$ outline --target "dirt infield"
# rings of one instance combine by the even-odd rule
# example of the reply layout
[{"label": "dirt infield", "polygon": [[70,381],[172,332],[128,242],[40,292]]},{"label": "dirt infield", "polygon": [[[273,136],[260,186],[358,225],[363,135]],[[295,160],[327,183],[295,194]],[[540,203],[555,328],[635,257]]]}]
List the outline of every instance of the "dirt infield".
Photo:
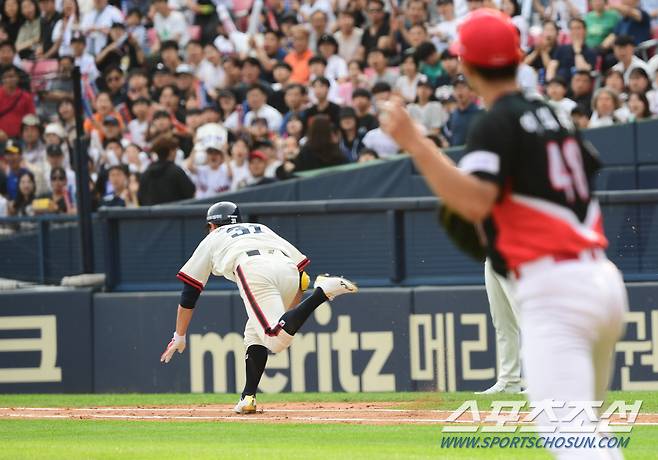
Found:
[{"label": "dirt infield", "polygon": [[[448,418],[452,412],[444,410],[416,409],[399,408],[397,403],[267,403],[260,405],[257,414],[239,415],[232,412],[232,406],[220,405],[129,407],[48,408],[0,408],[0,418],[15,419],[79,419],[173,421],[193,421],[293,423],[323,423],[384,425],[407,424],[445,424],[451,422]],[[634,424],[639,425],[658,425],[658,414],[640,414]],[[456,421],[463,423],[473,423],[470,414],[466,413]],[[522,416],[529,414],[522,411]],[[489,415],[483,412],[482,417]]]}]

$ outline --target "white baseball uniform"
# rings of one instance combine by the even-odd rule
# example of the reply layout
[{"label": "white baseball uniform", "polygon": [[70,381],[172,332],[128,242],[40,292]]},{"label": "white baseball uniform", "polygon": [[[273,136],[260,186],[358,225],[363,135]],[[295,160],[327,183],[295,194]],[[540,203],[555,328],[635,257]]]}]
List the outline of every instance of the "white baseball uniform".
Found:
[{"label": "white baseball uniform", "polygon": [[237,284],[248,315],[244,333],[245,345],[263,345],[275,353],[283,350],[289,346],[293,337],[284,331],[278,323],[279,319],[292,303],[299,289],[299,274],[310,262],[307,257],[291,244],[264,225],[253,223],[239,223],[220,227],[211,232],[199,245],[191,257],[179,271],[178,278],[198,289],[203,290],[211,273],[217,276],[223,276]]},{"label": "white baseball uniform", "polygon": [[[602,250],[581,253],[578,259],[558,262],[550,256],[522,265],[518,271],[518,278],[513,282],[515,298],[521,307],[522,355],[526,381],[531,402],[552,399],[560,401],[604,401],[614,365],[614,348],[623,331],[623,316],[627,309],[627,296],[621,273],[605,256]],[[559,460],[582,459],[622,459],[622,453],[616,449],[554,449]],[[573,409],[566,406],[553,410],[560,423],[550,419],[544,411],[535,422],[540,426],[569,425],[568,419]],[[570,424],[591,427],[596,425],[582,412]],[[566,436],[589,436],[584,432],[570,433]],[[547,438],[555,438],[560,433],[550,433]]]},{"label": "white baseball uniform", "polygon": [[[491,219],[483,223],[494,268],[499,274],[510,273],[512,296],[520,310],[523,368],[530,401],[591,401],[603,399],[608,386],[614,361],[614,347],[622,332],[624,312],[627,308],[626,290],[620,272],[606,257],[604,249],[609,245],[604,233],[600,205],[592,194],[594,173],[601,166],[595,149],[582,139],[569,120],[563,120],[543,102],[518,92],[501,95],[469,129],[466,151],[460,162],[460,169],[497,186],[499,195],[491,210]],[[553,410],[557,420],[549,420],[545,411],[535,420],[539,426],[573,430],[573,425],[592,425],[581,417],[568,417],[573,409],[566,406]],[[551,449],[559,459],[621,458],[619,450],[566,449],[556,444]],[[581,431],[569,436],[584,437],[589,434]],[[556,439],[553,432],[546,437]]]},{"label": "white baseball uniform", "polygon": [[487,259],[485,263],[485,283],[486,291],[489,302],[492,319],[496,334],[497,365],[497,380],[506,384],[521,384],[521,334],[519,328],[519,315],[518,308],[512,296],[511,287],[508,280],[494,271],[491,261]]}]

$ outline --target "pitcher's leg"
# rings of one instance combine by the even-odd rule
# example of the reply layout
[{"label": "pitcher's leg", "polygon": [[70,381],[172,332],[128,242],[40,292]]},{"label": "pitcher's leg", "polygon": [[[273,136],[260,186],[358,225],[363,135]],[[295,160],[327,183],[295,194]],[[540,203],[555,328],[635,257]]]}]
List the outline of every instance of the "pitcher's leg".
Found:
[{"label": "pitcher's leg", "polygon": [[[595,401],[605,401],[615,363],[615,347],[618,340],[622,337],[624,328],[623,317],[628,308],[627,292],[620,272],[613,264],[606,261],[604,264],[608,266],[603,269],[606,278],[603,284],[609,291],[608,296],[609,301],[606,311],[606,320],[600,332],[599,338],[595,343],[593,349],[593,357],[595,380]],[[624,458],[620,449],[605,449],[610,459],[618,460]]]},{"label": "pitcher's leg", "polygon": [[[521,327],[523,340],[522,355],[525,381],[528,389],[529,401],[538,401],[551,400],[564,402],[577,401],[592,401],[594,396],[594,371],[591,357],[592,353],[588,339],[579,334],[577,329],[569,327],[569,324],[555,319],[554,309],[557,305],[535,305],[532,309],[521,303],[522,315]],[[545,444],[558,459],[588,459],[598,458],[592,449],[563,449],[549,448],[558,441],[558,436],[577,436],[588,437],[588,434],[558,433],[552,434],[543,434]],[[558,430],[565,425],[559,422],[573,410],[565,407],[553,409],[557,420],[551,420],[546,413],[542,413],[535,422],[539,426],[552,426]]]},{"label": "pitcher's leg", "polygon": [[623,336],[624,326],[624,315],[628,309],[628,297],[623,278],[616,266],[608,261],[604,261],[601,269],[603,278],[602,285],[609,290],[605,321],[598,340],[594,347],[595,384],[596,400],[604,400],[607,392],[614,367],[614,352],[617,341]]},{"label": "pitcher's leg", "polygon": [[530,400],[537,401],[551,398],[552,399],[568,401],[573,400],[590,400],[594,395],[594,379],[590,345],[587,339],[563,323],[549,319],[551,312],[528,311],[522,304],[523,312],[522,323],[523,349],[522,353],[524,370]]},{"label": "pitcher's leg", "polygon": [[[598,401],[605,401],[611,378],[614,365],[614,351],[617,340],[616,334],[612,333],[607,337],[603,337],[594,345],[593,352],[593,357],[595,380],[595,395],[593,400]],[[617,459],[623,459],[622,450],[616,449],[605,449],[609,457],[604,458]],[[605,437],[605,432],[600,434]],[[605,403],[602,409],[605,410]],[[610,435],[613,436],[612,432]]]},{"label": "pitcher's leg", "polygon": [[[599,376],[599,362],[596,358],[598,351],[599,338],[607,333],[605,324],[609,317],[608,304],[610,297],[604,287],[606,283],[597,282],[598,269],[592,264],[559,264],[531,277],[522,278],[516,286],[516,294],[521,312],[521,327],[523,342],[523,364],[530,401],[549,400],[571,402],[595,400]],[[536,424],[542,426],[556,426],[558,431],[555,435],[544,435],[548,447],[561,436],[576,438],[579,443],[593,436],[596,444],[601,439],[598,434],[569,431],[569,425],[596,426],[596,421],[591,421],[584,411],[570,422],[564,419],[574,408],[554,408],[557,421],[551,421],[545,412],[537,419]],[[602,459],[619,458],[616,450],[596,448],[557,448],[553,445],[552,452],[559,459]],[[611,345],[607,345],[607,353],[611,352]]]}]

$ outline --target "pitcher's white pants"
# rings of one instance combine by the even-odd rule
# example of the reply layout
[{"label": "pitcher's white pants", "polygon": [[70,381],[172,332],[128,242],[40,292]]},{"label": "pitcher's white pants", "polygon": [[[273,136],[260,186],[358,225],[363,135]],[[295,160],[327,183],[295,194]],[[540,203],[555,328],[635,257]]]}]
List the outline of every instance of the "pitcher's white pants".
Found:
[{"label": "pitcher's white pants", "polygon": [[248,320],[245,327],[244,340],[246,347],[253,345],[263,345],[274,353],[278,353],[288,347],[292,341],[293,337],[284,331],[279,323],[280,318],[294,299],[299,289],[299,272],[294,262],[281,254],[266,254],[242,258],[235,271],[237,284],[248,315]]},{"label": "pitcher's white pants", "polygon": [[494,271],[490,260],[487,258],[485,264],[485,286],[496,336],[497,364],[497,380],[502,382],[515,384],[521,382],[521,338],[519,326],[519,313],[511,291],[511,287],[508,280]]},{"label": "pitcher's white pants", "polygon": [[[582,256],[580,260],[554,262],[550,257],[521,266],[519,277],[515,284],[515,296],[521,313],[522,353],[524,373],[530,401],[539,401],[549,399],[560,401],[604,401],[614,363],[614,348],[623,331],[623,316],[627,308],[627,295],[621,274],[613,263],[602,256],[598,258]],[[559,449],[552,452],[560,459],[596,459],[623,458],[618,450],[604,449]],[[574,409],[554,409],[559,420]],[[535,422],[541,426],[556,425],[543,416]],[[588,424],[584,416],[575,420]],[[566,434],[566,436],[590,436],[586,434],[579,435]]]}]

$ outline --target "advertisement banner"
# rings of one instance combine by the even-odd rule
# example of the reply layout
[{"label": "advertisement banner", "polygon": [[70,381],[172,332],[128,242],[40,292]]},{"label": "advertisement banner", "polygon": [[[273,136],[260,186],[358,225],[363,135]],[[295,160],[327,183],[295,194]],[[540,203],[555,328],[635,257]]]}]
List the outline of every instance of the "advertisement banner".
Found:
[{"label": "advertisement banner", "polygon": [[0,294],[0,393],[26,392],[35,393],[68,392],[84,393],[93,391],[91,317],[92,293],[88,290],[76,290],[53,288],[47,289],[4,292]]},{"label": "advertisement banner", "polygon": [[[87,291],[54,290],[0,293],[0,392],[238,392],[245,381],[243,332],[247,317],[242,301],[236,292],[217,291],[204,293],[199,300],[187,337],[187,349],[165,366],[158,359],[173,334],[179,297],[174,293],[133,293],[93,294]],[[260,388],[264,392],[475,391],[485,389],[496,381],[496,342],[485,290],[481,287],[437,288],[412,288],[362,289],[358,295],[344,296],[320,306],[296,335],[289,349],[270,357]],[[617,345],[616,363],[612,388],[626,390],[658,390],[658,283],[632,284],[628,285],[630,304],[625,335]]]}]

